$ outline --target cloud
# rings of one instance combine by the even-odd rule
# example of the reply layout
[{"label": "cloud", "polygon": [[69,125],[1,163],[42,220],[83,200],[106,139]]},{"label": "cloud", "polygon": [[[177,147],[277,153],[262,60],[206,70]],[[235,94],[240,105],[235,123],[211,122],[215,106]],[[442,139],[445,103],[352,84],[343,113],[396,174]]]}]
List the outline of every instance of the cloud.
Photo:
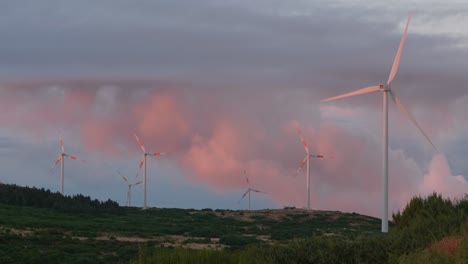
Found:
[{"label": "cloud", "polygon": [[423,194],[427,195],[433,192],[441,193],[444,197],[455,198],[461,198],[468,193],[468,181],[461,175],[453,176],[446,159],[443,155],[436,155],[432,160],[429,166],[429,171],[424,177],[424,179],[420,189]]},{"label": "cloud", "polygon": [[[0,71],[5,80],[0,82],[0,119],[4,133],[36,139],[35,144],[56,144],[56,130],[62,128],[67,146],[85,151],[99,160],[128,161],[136,166],[139,150],[132,135],[136,131],[150,151],[172,151],[169,158],[187,179],[219,194],[245,187],[241,173],[246,169],[253,183],[270,193],[275,205],[305,205],[305,176],[291,177],[305,154],[292,126],[301,125],[312,152],[335,155],[333,160],[312,161],[313,207],[361,212],[379,216],[381,194],[381,100],[371,95],[331,104],[319,104],[320,99],[381,82],[386,79],[400,39],[407,11],[387,5],[361,3],[293,1],[238,1],[222,2],[203,0],[195,4],[189,1],[147,2],[130,6],[123,1],[103,1],[91,7],[86,1],[69,5],[55,5],[45,18],[35,6],[25,8],[14,3],[5,7],[0,32],[5,37],[0,50]],[[446,25],[460,18],[445,8],[428,10],[425,4],[414,0],[411,5],[416,7],[399,71],[393,88],[444,152],[455,174],[467,175],[468,169],[452,161],[454,154],[461,161],[468,153],[461,147],[466,140],[466,73],[467,56],[459,44],[467,41],[462,34],[451,32],[445,34],[442,25],[434,35],[425,27],[441,20]],[[434,181],[432,172],[424,176],[432,156],[415,130],[400,114],[394,115],[391,107],[390,197],[392,210],[400,209],[412,195],[427,190],[422,187]],[[80,191],[94,175],[89,175],[75,190]],[[462,8],[457,14],[466,13]]]},{"label": "cloud", "polygon": [[[30,120],[35,120],[33,134],[38,130],[54,134],[57,128],[66,127],[66,144],[77,147],[77,143],[88,152],[96,153],[98,159],[121,159],[135,156],[140,151],[132,135],[136,131],[149,151],[171,151],[169,159],[182,169],[191,183],[204,185],[217,194],[245,187],[242,171],[246,170],[254,186],[268,192],[275,204],[305,206],[305,174],[293,177],[295,170],[305,154],[294,128],[302,125],[302,130],[312,153],[334,155],[333,159],[311,161],[312,204],[314,208],[361,212],[379,216],[381,201],[381,145],[379,123],[372,121],[375,117],[364,108],[357,110],[353,108],[334,106],[315,107],[316,115],[300,114],[306,102],[301,100],[302,94],[290,94],[285,97],[278,97],[279,93],[266,94],[243,90],[236,91],[220,90],[214,95],[210,89],[197,88],[190,90],[183,87],[164,89],[165,85],[156,83],[146,86],[154,88],[133,91],[129,88],[139,83],[114,82],[110,86],[103,82],[79,82],[79,89],[76,82],[63,83],[51,93],[50,88],[19,90],[28,97],[15,97],[18,106],[27,109],[33,108],[35,112],[18,112],[3,116],[5,124],[10,124],[17,128],[30,128]],[[423,174],[425,161],[410,156],[402,148],[390,148],[390,210],[395,211],[401,208],[411,196],[421,192],[421,184],[427,184]],[[46,102],[59,98],[63,103],[50,108],[48,104],[39,104],[33,97],[40,98]],[[280,110],[276,106],[278,98],[302,104],[285,104]],[[292,118],[313,119],[317,125],[311,127],[309,122],[299,121]],[[4,94],[16,96],[18,92],[13,89],[4,90]],[[362,122],[350,122],[355,118],[361,118]],[[57,110],[59,114],[53,119],[49,119]],[[326,118],[320,122],[321,115]]]}]

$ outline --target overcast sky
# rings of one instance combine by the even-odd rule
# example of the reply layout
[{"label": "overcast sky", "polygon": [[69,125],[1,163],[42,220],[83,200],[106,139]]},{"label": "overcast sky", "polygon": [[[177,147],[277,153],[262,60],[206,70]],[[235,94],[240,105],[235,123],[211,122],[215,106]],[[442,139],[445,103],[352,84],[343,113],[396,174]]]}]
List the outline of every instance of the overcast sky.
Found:
[{"label": "overcast sky", "polygon": [[[374,1],[239,0],[159,1],[88,0],[74,1],[30,1],[0,3],[0,162],[0,182],[48,188],[58,192],[60,169],[47,172],[60,151],[57,130],[62,129],[66,151],[87,160],[87,164],[66,160],[65,192],[70,195],[80,193],[101,199],[110,198],[124,204],[126,197],[126,185],[115,172],[119,170],[134,180],[141,154],[132,134],[136,132],[150,151],[171,151],[170,156],[148,160],[148,179],[149,202],[151,206],[193,208],[246,208],[246,202],[237,203],[246,187],[243,173],[245,169],[253,185],[270,195],[252,195],[253,208],[276,208],[286,205],[305,206],[305,175],[292,176],[305,154],[294,128],[300,125],[313,153],[334,155],[336,159],[312,161],[312,207],[320,209],[351,211],[380,216],[381,176],[381,96],[373,94],[320,105],[321,99],[386,81],[409,13],[412,17],[399,71],[392,87],[440,150],[437,154],[405,117],[391,103],[390,108],[390,210],[402,209],[411,196],[437,191],[454,198],[468,192],[468,119],[468,97],[466,69],[468,65],[468,4],[463,1],[393,1],[385,4]],[[133,204],[142,205],[142,186],[133,190]]]}]

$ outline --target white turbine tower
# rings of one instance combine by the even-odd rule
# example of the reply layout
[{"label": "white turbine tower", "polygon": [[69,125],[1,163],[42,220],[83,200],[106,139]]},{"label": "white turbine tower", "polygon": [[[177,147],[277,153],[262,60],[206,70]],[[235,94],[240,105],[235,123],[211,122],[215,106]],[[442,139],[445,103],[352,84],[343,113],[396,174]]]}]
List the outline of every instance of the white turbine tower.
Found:
[{"label": "white turbine tower", "polygon": [[119,172],[118,173],[123,179],[127,184],[128,185],[127,198],[127,206],[130,207],[131,205],[131,188],[134,186],[138,185],[142,183],[141,181],[134,183],[133,184],[129,183],[128,179]]},{"label": "white turbine tower", "polygon": [[56,160],[50,170],[50,172],[56,167],[59,162],[61,162],[61,194],[64,195],[64,161],[66,157],[72,160],[77,160],[82,162],[86,162],[83,160],[78,159],[76,156],[66,154],[64,149],[64,145],[62,137],[59,130],[59,139],[61,147],[61,152]]},{"label": "white turbine tower", "polygon": [[295,177],[301,171],[305,164],[306,166],[307,179],[306,177],[307,197],[306,203],[307,205],[307,209],[311,210],[310,209],[310,157],[320,159],[331,158],[333,157],[326,156],[319,154],[310,154],[307,142],[305,140],[302,135],[301,130],[297,127],[297,132],[304,147],[306,154],[305,158],[302,160],[297,170],[296,169]]},{"label": "white turbine tower", "polygon": [[402,103],[391,88],[391,84],[397,72],[403,48],[407,34],[408,28],[410,22],[411,16],[409,16],[400,44],[393,63],[387,83],[368,87],[352,92],[321,100],[321,102],[325,102],[376,92],[383,92],[383,174],[382,185],[383,189],[382,204],[382,218],[381,231],[385,233],[388,232],[388,96],[389,94],[392,100],[408,119],[415,125],[436,151],[438,150],[409,111]]},{"label": "white turbine tower", "polygon": [[147,207],[147,168],[146,164],[147,156],[159,156],[168,154],[163,152],[147,153],[143,144],[135,132],[134,134],[135,138],[143,153],[143,157],[139,165],[139,169],[137,173],[136,177],[138,177],[138,173],[139,171],[142,167],[144,164],[144,178],[143,182],[144,186],[144,204],[143,209],[146,209]]},{"label": "white turbine tower", "polygon": [[[251,192],[253,192],[266,194],[268,194],[264,192],[253,188],[248,187],[248,189],[246,191],[243,195],[242,198],[237,202],[239,203],[244,199],[247,194],[248,196],[248,210],[252,209],[251,208]],[[247,186],[251,185],[250,184],[248,177],[244,175],[246,180]],[[245,174],[246,174],[245,170],[244,173]]]}]

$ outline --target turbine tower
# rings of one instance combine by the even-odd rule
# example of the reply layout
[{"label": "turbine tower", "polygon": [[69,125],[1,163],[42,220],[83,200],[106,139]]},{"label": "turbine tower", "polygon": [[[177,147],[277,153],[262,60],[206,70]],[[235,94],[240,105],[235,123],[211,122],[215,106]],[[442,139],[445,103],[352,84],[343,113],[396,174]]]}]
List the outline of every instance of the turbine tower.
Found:
[{"label": "turbine tower", "polygon": [[357,90],[356,91],[321,100],[321,102],[326,102],[366,94],[377,92],[383,92],[383,171],[382,186],[383,190],[382,195],[382,216],[381,231],[384,233],[388,232],[388,95],[399,109],[418,129],[437,152],[437,149],[430,139],[407,108],[403,104],[400,99],[396,96],[395,91],[391,89],[391,84],[397,73],[403,48],[407,34],[407,33],[411,17],[410,14],[397,52],[392,66],[388,80],[385,84],[381,84],[376,86],[372,86]]},{"label": "turbine tower", "polygon": [[[249,187],[243,195],[241,199],[237,202],[239,203],[244,199],[247,194],[248,196],[248,210],[251,210],[251,192],[253,192],[266,194],[268,194],[259,190],[255,189]],[[250,184],[248,177],[245,175],[246,173],[245,169],[244,171],[244,175],[246,180],[247,186],[251,185]]]},{"label": "turbine tower", "polygon": [[296,128],[297,132],[304,147],[306,154],[305,158],[302,160],[297,170],[296,171],[295,176],[297,176],[304,166],[304,165],[308,165],[306,167],[307,179],[306,177],[307,198],[306,202],[307,206],[307,209],[311,210],[310,205],[310,157],[320,159],[331,158],[333,157],[326,156],[319,154],[310,154],[307,142],[305,140],[302,135],[300,128]]},{"label": "turbine tower", "polygon": [[86,162],[83,160],[78,159],[76,156],[66,154],[64,149],[64,145],[62,137],[59,130],[59,140],[61,147],[61,152],[51,168],[50,169],[49,171],[52,172],[59,162],[61,162],[61,194],[64,195],[64,162],[65,158],[68,158],[72,160],[77,160],[82,162]]},{"label": "turbine tower", "polygon": [[131,188],[134,186],[141,184],[142,182],[140,181],[132,184],[130,183],[129,182],[125,176],[123,176],[119,171],[118,173],[123,179],[127,184],[128,185],[127,198],[127,206],[130,207],[131,205]]},{"label": "turbine tower", "polygon": [[139,169],[135,177],[138,177],[139,170],[141,170],[141,169],[144,164],[144,178],[143,182],[144,186],[144,204],[143,209],[147,209],[147,165],[146,167],[147,156],[160,156],[168,154],[163,152],[147,153],[143,144],[135,132],[134,135],[139,146],[143,153],[143,157],[139,165]]}]

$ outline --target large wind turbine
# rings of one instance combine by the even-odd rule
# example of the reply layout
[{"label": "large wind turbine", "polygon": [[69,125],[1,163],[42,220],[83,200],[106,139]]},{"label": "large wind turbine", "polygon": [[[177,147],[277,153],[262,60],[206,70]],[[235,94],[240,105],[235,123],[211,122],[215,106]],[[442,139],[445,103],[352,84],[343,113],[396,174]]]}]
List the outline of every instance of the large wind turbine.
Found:
[{"label": "large wind turbine", "polygon": [[383,174],[382,185],[383,189],[382,204],[382,218],[381,231],[385,233],[388,232],[388,96],[389,94],[392,100],[408,119],[414,124],[433,147],[437,151],[435,146],[426,134],[413,116],[396,95],[395,92],[391,88],[391,84],[396,74],[398,69],[403,48],[407,34],[408,28],[410,22],[411,16],[409,16],[400,44],[393,63],[387,83],[368,87],[344,94],[322,100],[320,102],[325,102],[376,92],[383,92]]},{"label": "large wind turbine", "polygon": [[317,158],[319,159],[330,158],[332,157],[327,157],[323,155],[319,154],[310,154],[307,142],[305,140],[302,135],[301,130],[297,127],[297,132],[304,147],[306,154],[305,158],[302,160],[297,170],[296,171],[295,176],[301,171],[305,164],[306,166],[307,180],[306,181],[307,193],[307,198],[306,202],[307,206],[307,209],[310,209],[310,158]]},{"label": "large wind turbine", "polygon": [[56,167],[59,162],[61,162],[61,194],[64,195],[64,163],[65,157],[67,157],[72,160],[78,160],[82,162],[86,162],[83,160],[78,159],[76,156],[66,154],[64,150],[64,145],[62,137],[59,130],[59,139],[61,147],[61,152],[56,160],[50,170],[50,172]]},{"label": "large wind turbine", "polygon": [[141,181],[134,183],[133,184],[129,183],[128,179],[119,172],[118,173],[123,179],[127,184],[128,185],[127,200],[127,206],[130,207],[131,205],[131,188],[134,186],[138,185],[142,183]]},{"label": "large wind turbine", "polygon": [[[143,208],[146,209],[147,207],[147,168],[146,164],[147,156],[158,156],[165,155],[167,154],[163,152],[147,153],[143,144],[135,132],[134,134],[135,138],[143,153],[143,157],[139,165],[139,170],[141,169],[144,164],[144,182],[143,180],[144,186],[144,204]],[[136,176],[138,176],[138,171]]]},{"label": "large wind turbine", "polygon": [[[253,192],[266,194],[268,194],[264,192],[259,190],[248,187],[247,191],[244,193],[242,197],[238,202],[242,201],[244,199],[247,194],[248,196],[248,210],[252,209],[251,208],[251,199],[250,195],[252,191]],[[246,171],[244,169],[244,175],[247,185],[247,186],[251,185],[250,184],[248,177],[245,175],[246,173]]]}]

